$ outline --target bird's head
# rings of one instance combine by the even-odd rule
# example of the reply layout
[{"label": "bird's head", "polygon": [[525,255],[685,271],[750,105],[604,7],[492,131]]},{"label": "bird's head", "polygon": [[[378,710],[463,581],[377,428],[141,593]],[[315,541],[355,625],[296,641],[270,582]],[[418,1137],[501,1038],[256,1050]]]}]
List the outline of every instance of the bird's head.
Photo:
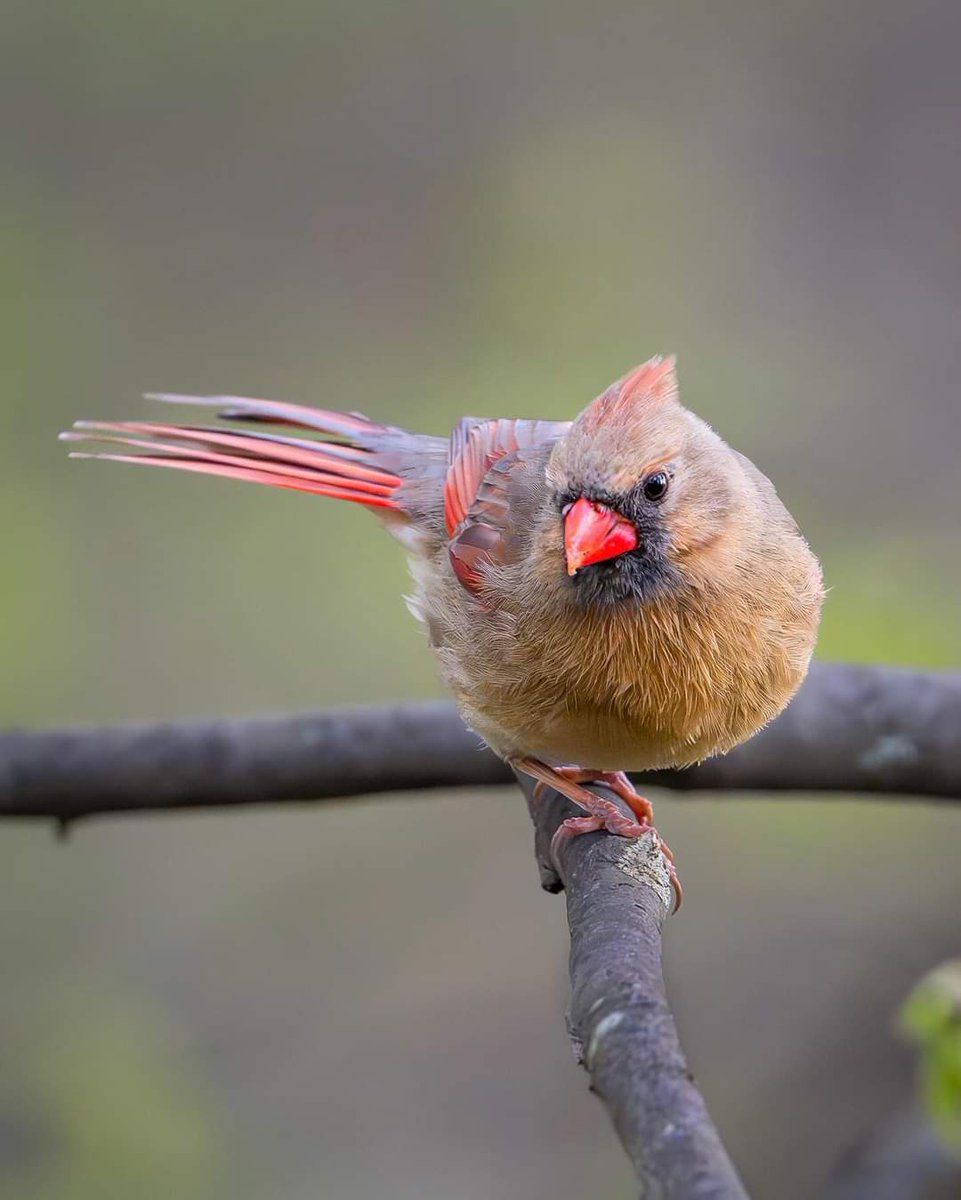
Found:
[{"label": "bird's head", "polygon": [[607,389],[581,413],[566,436],[555,445],[546,474],[562,529],[565,564],[573,592],[586,602],[648,601],[683,584],[692,559],[725,536],[738,500],[736,457],[706,425],[679,404],[674,358],[652,358]]}]

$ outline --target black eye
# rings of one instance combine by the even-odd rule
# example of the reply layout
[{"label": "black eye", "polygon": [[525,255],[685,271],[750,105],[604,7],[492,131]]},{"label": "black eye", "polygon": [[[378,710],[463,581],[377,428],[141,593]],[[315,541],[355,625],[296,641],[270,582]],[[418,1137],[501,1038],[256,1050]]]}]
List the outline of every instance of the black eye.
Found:
[{"label": "black eye", "polygon": [[669,477],[665,472],[659,471],[650,475],[643,483],[643,494],[648,501],[655,502],[659,501],[666,495],[669,485]]}]

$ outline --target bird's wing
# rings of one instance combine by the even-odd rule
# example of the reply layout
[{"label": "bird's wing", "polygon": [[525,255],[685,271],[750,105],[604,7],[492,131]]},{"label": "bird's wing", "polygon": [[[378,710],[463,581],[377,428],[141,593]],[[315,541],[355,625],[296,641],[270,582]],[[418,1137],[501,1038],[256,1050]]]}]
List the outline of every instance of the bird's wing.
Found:
[{"label": "bird's wing", "polygon": [[451,440],[451,456],[444,489],[444,507],[452,569],[465,589],[476,594],[484,587],[485,567],[507,564],[516,542],[513,532],[517,523],[516,507],[519,494],[530,481],[530,468],[542,465],[548,448],[569,429],[570,423],[520,419],[503,419],[480,422],[465,418],[456,428]]},{"label": "bird's wing", "polygon": [[344,413],[271,400],[224,396],[202,397],[164,394],[150,397],[170,404],[213,407],[222,420],[307,432],[306,436],[203,424],[79,421],[62,438],[71,441],[97,441],[122,449],[80,455],[216,475],[353,501],[381,511],[394,531],[411,524],[429,537],[421,546],[441,548],[448,540],[455,572],[470,591],[479,588],[477,546],[484,541],[491,563],[506,553],[510,523],[510,476],[531,452],[550,445],[569,427],[567,423],[514,419],[461,421],[449,440],[419,435],[371,420],[356,412]]},{"label": "bird's wing", "polygon": [[444,488],[445,520],[449,536],[453,538],[469,516],[484,478],[497,461],[515,452],[554,441],[570,428],[570,423],[538,420],[504,418],[491,420],[464,418],[455,429],[450,440],[450,460]]}]

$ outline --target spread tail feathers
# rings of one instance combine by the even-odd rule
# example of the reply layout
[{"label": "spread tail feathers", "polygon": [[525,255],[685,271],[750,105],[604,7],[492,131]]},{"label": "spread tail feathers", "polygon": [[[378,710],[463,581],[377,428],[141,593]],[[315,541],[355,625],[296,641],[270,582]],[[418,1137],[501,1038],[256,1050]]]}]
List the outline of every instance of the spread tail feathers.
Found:
[{"label": "spread tail feathers", "polygon": [[138,453],[73,453],[71,457],[109,459],[223,476],[352,501],[374,508],[402,510],[396,494],[403,480],[380,462],[375,447],[401,432],[369,420],[360,414],[332,412],[281,402],[230,397],[197,397],[174,395],[154,395],[146,397],[168,403],[213,406],[221,418],[307,429],[339,439],[293,437],[213,426],[164,424],[149,422],[76,421],[73,429],[60,435],[63,441],[95,441],[128,447]]}]

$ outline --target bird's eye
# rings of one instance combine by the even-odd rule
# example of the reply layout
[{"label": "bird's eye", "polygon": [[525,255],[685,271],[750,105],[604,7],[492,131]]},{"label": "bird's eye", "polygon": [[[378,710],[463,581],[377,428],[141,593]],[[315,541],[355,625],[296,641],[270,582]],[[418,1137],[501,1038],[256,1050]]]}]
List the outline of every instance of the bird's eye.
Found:
[{"label": "bird's eye", "polygon": [[643,483],[643,494],[648,501],[655,502],[660,501],[666,495],[669,485],[669,478],[666,472],[659,471],[650,475]]}]

